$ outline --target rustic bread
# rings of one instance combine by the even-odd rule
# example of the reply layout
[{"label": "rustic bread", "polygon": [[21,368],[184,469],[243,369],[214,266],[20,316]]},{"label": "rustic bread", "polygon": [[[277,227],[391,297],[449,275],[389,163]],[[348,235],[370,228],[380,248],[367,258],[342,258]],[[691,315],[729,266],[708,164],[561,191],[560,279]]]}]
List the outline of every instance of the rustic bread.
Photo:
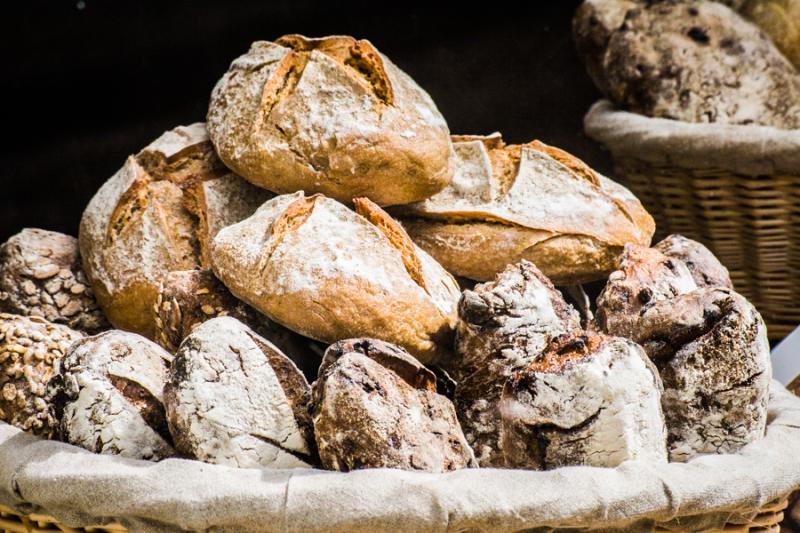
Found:
[{"label": "rustic bread", "polygon": [[309,468],[314,462],[313,431],[308,409],[310,390],[308,383],[294,364],[273,345],[233,317],[218,317],[201,324],[184,340],[173,361],[164,393],[168,424],[177,450],[185,456],[207,462],[246,468]]},{"label": "rustic bread", "polygon": [[598,88],[619,107],[648,116],[674,119],[689,122],[710,122],[726,124],[755,124],[785,129],[800,129],[800,75],[794,67],[758,28],[725,5],[705,0],[668,0],[656,2],[631,2],[627,0],[589,0],[591,7],[578,9],[574,26],[579,50],[586,54],[586,62],[594,79],[599,79]]},{"label": "rustic bread", "polygon": [[506,145],[498,133],[487,137],[471,136],[453,137],[457,156],[453,182],[440,193],[427,200],[393,210],[400,218],[412,239],[451,272],[459,276],[479,280],[490,280],[507,265],[522,259],[530,260],[556,284],[575,284],[602,278],[614,269],[616,259],[626,243],[649,245],[654,229],[654,221],[634,196],[623,187],[597,174],[580,160],[563,151],[536,141],[521,145]]},{"label": "rustic bread", "polygon": [[116,329],[74,342],[65,357],[56,364],[57,372],[48,384],[48,395],[56,418],[59,422],[59,433],[62,440],[100,454],[111,454],[131,458],[157,461],[174,455],[166,420],[163,398],[163,390],[172,356],[152,342],[136,334]]},{"label": "rustic bread", "polygon": [[319,192],[344,202],[354,197],[368,197],[380,205],[403,204],[429,197],[450,182],[452,152],[446,123],[430,98],[411,78],[395,66],[368,41],[342,36],[311,39],[298,35],[287,35],[273,42],[255,41],[247,53],[235,60],[213,90],[207,118],[210,136],[223,161],[231,168],[255,184],[279,193]]},{"label": "rustic bread", "polygon": [[462,432],[452,402],[437,392],[437,377],[403,349],[383,341],[372,339],[350,339],[335,343],[326,352],[313,389],[313,416],[316,439],[322,464],[327,469],[346,471],[365,468],[395,468],[433,472],[445,472],[476,465],[474,456]]},{"label": "rustic bread", "polygon": [[474,289],[464,291],[458,308],[459,318],[456,341],[456,356],[450,367],[457,382],[455,401],[458,415],[468,441],[482,467],[502,467],[505,463],[500,445],[502,430],[500,407],[503,388],[508,378],[514,373],[540,357],[551,340],[562,334],[580,329],[579,315],[564,301],[562,296],[532,263],[524,261],[510,265],[491,282],[477,285]]},{"label": "rustic bread", "polygon": [[55,365],[66,353],[72,343],[81,338],[83,334],[66,326],[49,322],[43,318],[34,316],[30,317],[4,313],[0,313],[0,419],[23,430],[48,438],[54,435],[57,430],[57,421],[53,414],[47,399],[46,386],[55,371]]},{"label": "rustic bread", "polygon": [[123,167],[99,189],[85,210],[81,222],[79,239],[84,268],[100,305],[114,327],[139,333],[151,339],[155,338],[153,308],[160,282],[169,271],[191,269],[208,266],[208,244],[219,229],[248,216],[271,195],[262,189],[253,186],[227,170],[217,158],[202,122],[168,131],[136,155],[129,157]]},{"label": "rustic bread", "polygon": [[793,64],[796,68],[800,70],[800,0],[745,0],[742,14],[757,24],[763,31],[767,33],[776,45]]},{"label": "rustic bread", "polygon": [[53,323],[64,324],[71,328],[91,333],[96,333],[110,327],[99,308],[82,268],[78,248],[78,241],[73,237],[56,232],[33,228],[25,228],[0,246],[0,311],[27,316],[40,316]]},{"label": "rustic bread", "polygon": [[503,391],[501,408],[503,428],[502,451],[507,466],[517,468],[548,469],[571,465],[614,467],[627,460],[667,462],[666,434],[661,405],[661,384],[658,372],[640,347],[629,340],[592,333],[572,332],[556,339],[541,356],[509,379]]},{"label": "rustic bread", "polygon": [[303,335],[325,342],[361,336],[378,338],[401,345],[425,363],[441,355],[451,342],[460,292],[455,281],[436,261],[415,246],[399,225],[368,199],[356,199],[356,212],[322,195],[306,196],[299,192],[292,195],[281,195],[267,202],[250,217],[219,232],[212,244],[211,256],[214,272],[232,293],[279,323]]},{"label": "rustic bread", "polygon": [[667,256],[679,259],[686,265],[698,287],[714,287],[733,288],[729,273],[726,267],[714,256],[712,252],[701,243],[677,234],[667,236],[653,247]]}]

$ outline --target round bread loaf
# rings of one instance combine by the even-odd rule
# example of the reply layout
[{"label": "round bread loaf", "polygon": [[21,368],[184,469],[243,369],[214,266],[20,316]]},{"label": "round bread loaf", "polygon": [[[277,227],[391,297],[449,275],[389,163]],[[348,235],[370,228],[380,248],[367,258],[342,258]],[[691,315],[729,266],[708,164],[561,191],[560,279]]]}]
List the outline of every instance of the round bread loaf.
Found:
[{"label": "round bread loaf", "polygon": [[113,330],[74,342],[65,357],[57,363],[57,372],[48,385],[48,395],[59,423],[60,436],[64,441],[84,448],[95,453],[119,455],[124,457],[157,461],[174,455],[165,415],[163,392],[171,355],[152,342],[136,334],[117,330]]},{"label": "round bread loaf", "polygon": [[308,409],[310,389],[306,380],[291,360],[273,345],[233,317],[217,317],[201,324],[186,338],[175,356],[164,392],[169,427],[178,451],[188,457],[211,463],[247,468],[308,468],[314,463],[313,431]]},{"label": "round bread loaf", "polygon": [[129,157],[124,166],[99,189],[85,210],[81,221],[79,239],[84,268],[101,307],[113,326],[155,339],[154,307],[160,282],[171,271],[208,267],[208,244],[219,229],[248,216],[272,194],[253,186],[227,170],[217,158],[202,122],[168,131],[136,155]]},{"label": "round bread loaf", "polygon": [[652,218],[628,190],[593,171],[580,160],[563,151],[536,141],[520,145],[505,145],[498,133],[487,137],[471,136],[453,137],[457,156],[453,182],[440,193],[427,200],[392,210],[399,216],[412,239],[455,275],[478,280],[490,280],[507,265],[523,259],[530,260],[557,285],[575,284],[600,279],[614,269],[617,258],[626,243],[649,245],[655,226]]},{"label": "round bread loaf", "polygon": [[91,333],[95,333],[110,327],[99,308],[83,271],[79,255],[77,239],[61,233],[33,228],[25,228],[0,246],[0,311],[27,316],[40,316],[51,322],[64,324],[71,328]]},{"label": "round bread loaf", "polygon": [[400,345],[426,363],[445,353],[451,342],[460,291],[454,279],[432,258],[415,246],[399,225],[368,199],[356,199],[356,212],[323,195],[305,196],[301,193],[277,197],[267,202],[250,217],[219,232],[213,242],[211,254],[214,272],[232,293],[279,323],[303,335],[325,342],[360,336],[379,338]]},{"label": "round bread loaf", "polygon": [[590,333],[572,333],[560,337],[549,346],[543,356],[515,374],[507,383],[503,392],[502,421],[504,429],[502,447],[507,466],[517,468],[550,469],[571,465],[614,467],[627,460],[666,462],[666,434],[661,405],[661,384],[658,372],[640,347],[629,340]]},{"label": "round bread loaf", "polygon": [[207,118],[209,133],[221,158],[229,167],[255,184],[279,193],[319,192],[344,202],[363,195],[382,205],[401,204],[427,198],[450,182],[452,152],[446,123],[430,98],[414,81],[375,49],[369,41],[340,36],[311,39],[298,35],[287,35],[273,42],[255,41],[247,53],[235,60],[213,90]]},{"label": "round bread loaf", "polygon": [[579,50],[586,54],[586,61],[593,78],[601,80],[597,87],[618,107],[649,116],[692,122],[731,124],[755,124],[785,129],[800,129],[800,73],[758,28],[725,5],[707,0],[670,0],[655,2],[631,2],[627,0],[590,0],[592,7],[579,9],[574,27]]},{"label": "round bread loaf", "polygon": [[388,343],[372,339],[350,339],[335,343],[326,351],[313,392],[313,415],[316,438],[322,465],[328,469],[344,471],[366,468],[394,468],[435,472],[445,472],[476,465],[473,454],[462,432],[452,402],[437,392],[437,377],[403,349]]},{"label": "round bread loaf", "polygon": [[698,287],[714,287],[733,288],[728,270],[713,254],[709,249],[699,242],[689,239],[681,235],[674,234],[667,237],[653,247],[667,256],[678,259],[684,262]]},{"label": "round bread loaf", "polygon": [[51,411],[46,392],[47,383],[54,374],[54,366],[66,353],[71,344],[82,337],[82,334],[63,325],[51,323],[42,318],[0,313],[0,419],[23,430],[48,438],[52,437],[57,429],[57,421]]},{"label": "round bread loaf", "polygon": [[459,318],[456,340],[456,357],[450,366],[458,385],[456,389],[456,408],[466,436],[482,467],[503,467],[505,463],[500,445],[502,430],[500,407],[503,388],[508,378],[514,373],[539,358],[552,339],[564,333],[581,329],[579,314],[568,305],[552,284],[531,262],[524,261],[510,265],[491,282],[477,285],[474,289],[464,291],[458,308]]}]

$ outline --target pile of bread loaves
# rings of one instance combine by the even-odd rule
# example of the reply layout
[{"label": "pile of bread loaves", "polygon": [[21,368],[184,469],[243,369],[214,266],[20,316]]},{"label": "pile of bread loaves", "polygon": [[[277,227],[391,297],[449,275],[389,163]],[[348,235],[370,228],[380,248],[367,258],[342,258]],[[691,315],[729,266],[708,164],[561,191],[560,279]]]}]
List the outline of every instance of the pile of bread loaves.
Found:
[{"label": "pile of bread loaves", "polygon": [[[84,212],[78,238],[27,228],[2,245],[0,258],[0,418],[23,429],[101,453],[153,460],[180,457],[240,467],[353,469],[383,467],[441,472],[476,466],[546,469],[567,465],[614,466],[629,459],[685,461],[700,454],[734,452],[765,433],[770,366],[765,327],[754,307],[732,289],[726,269],[700,244],[675,235],[650,248],[655,223],[631,193],[566,152],[537,141],[507,146],[500,136],[453,136],[429,96],[367,41],[342,36],[313,39],[292,35],[256,44],[234,61],[212,92],[207,122],[172,129],[130,158],[98,191]],[[579,284],[608,280],[594,306]],[[566,287],[572,305],[554,285]]]}]

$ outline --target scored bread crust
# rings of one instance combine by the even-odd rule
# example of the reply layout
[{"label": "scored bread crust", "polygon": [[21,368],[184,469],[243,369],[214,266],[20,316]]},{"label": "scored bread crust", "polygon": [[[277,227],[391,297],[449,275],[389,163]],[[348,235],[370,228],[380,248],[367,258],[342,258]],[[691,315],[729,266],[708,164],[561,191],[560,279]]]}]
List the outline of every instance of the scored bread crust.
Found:
[{"label": "scored bread crust", "polygon": [[213,271],[235,295],[279,323],[303,335],[325,342],[355,337],[374,337],[400,345],[426,363],[440,356],[451,338],[456,318],[456,307],[460,292],[454,279],[427,254],[412,244],[400,245],[407,236],[379,207],[366,200],[358,200],[365,217],[322,195],[307,197],[299,192],[277,197],[267,202],[249,218],[222,230],[213,241],[211,258]]},{"label": "scored bread crust", "polygon": [[158,286],[169,271],[201,268],[208,265],[208,243],[218,230],[247,216],[272,195],[262,189],[255,187],[226,169],[215,155],[203,123],[198,123],[166,132],[136,155],[129,157],[123,167],[100,188],[85,209],[80,225],[79,242],[84,269],[100,306],[113,326],[141,334],[151,339],[155,338],[155,326],[152,308],[157,299]]},{"label": "scored bread crust", "polygon": [[443,188],[452,178],[452,150],[446,123],[428,94],[367,41],[344,36],[311,39],[298,35],[287,35],[273,42],[261,41],[253,43],[249,51],[235,60],[213,90],[207,118],[211,139],[226,165],[255,184],[278,193],[319,192],[344,202],[359,196],[368,197],[380,205],[404,204],[426,198]]},{"label": "scored bread crust", "polygon": [[394,209],[414,241],[456,275],[483,281],[491,279],[507,265],[522,259],[530,260],[557,284],[574,284],[600,279],[614,269],[616,259],[627,243],[649,245],[655,227],[653,219],[627,189],[594,172],[584,163],[566,152],[537,141],[521,145],[505,145],[498,133],[488,136],[453,136],[457,159],[453,182],[440,193],[424,201]]}]

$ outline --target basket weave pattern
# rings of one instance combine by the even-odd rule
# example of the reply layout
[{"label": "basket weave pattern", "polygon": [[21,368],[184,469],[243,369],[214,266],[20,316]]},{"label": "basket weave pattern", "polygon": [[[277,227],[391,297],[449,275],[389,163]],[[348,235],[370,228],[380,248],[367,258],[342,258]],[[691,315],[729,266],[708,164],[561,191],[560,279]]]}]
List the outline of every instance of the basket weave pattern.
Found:
[{"label": "basket weave pattern", "polygon": [[757,307],[767,324],[770,338],[781,339],[800,323],[800,207],[800,175],[744,175],[716,169],[688,169],[671,166],[660,166],[630,157],[615,156],[616,171],[656,219],[658,240],[671,233],[679,233],[706,244],[729,270],[735,287]]}]

